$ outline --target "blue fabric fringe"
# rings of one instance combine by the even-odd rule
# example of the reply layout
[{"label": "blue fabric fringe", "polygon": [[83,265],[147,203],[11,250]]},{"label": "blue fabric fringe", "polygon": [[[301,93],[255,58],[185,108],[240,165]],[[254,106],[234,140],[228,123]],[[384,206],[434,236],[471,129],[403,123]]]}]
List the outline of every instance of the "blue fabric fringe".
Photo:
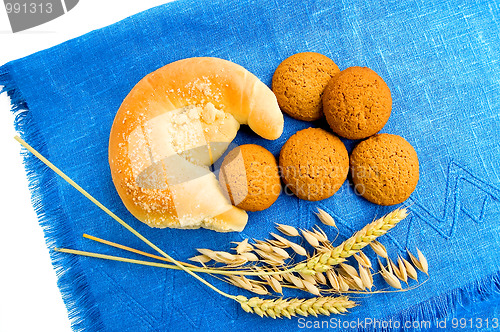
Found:
[{"label": "blue fabric fringe", "polygon": [[[61,208],[53,204],[45,204],[45,202],[57,202],[59,198],[55,179],[56,175],[38,159],[27,151],[23,151],[24,162],[32,198],[32,202],[40,224],[43,229],[47,246],[50,249],[57,247],[72,247],[74,236],[68,231],[72,228],[61,226],[68,221]],[[104,326],[100,318],[99,310],[93,298],[84,274],[79,264],[79,257],[60,253],[50,250],[50,257],[58,278],[58,286],[67,309],[69,318],[74,331],[105,331]],[[478,301],[485,301],[500,293],[500,273],[455,290],[443,296],[437,297],[408,309],[389,319],[400,322],[411,321],[427,321],[433,316],[432,327],[437,319],[449,318],[455,313],[458,306],[465,306]],[[14,125],[21,137],[50,160],[41,139],[38,135],[36,125],[31,119],[28,106],[20,93],[8,71],[7,65],[0,67],[0,83],[3,87],[0,93],[6,92],[11,100],[11,111],[16,115]],[[365,331],[393,331],[396,329],[375,324],[365,327]],[[400,331],[409,330],[401,326]]]},{"label": "blue fabric fringe", "polygon": [[[243,65],[269,84],[273,71],[283,58],[300,51],[317,51],[331,57],[344,68],[355,65],[369,66],[382,75],[393,91],[394,111],[384,131],[402,135],[417,148],[421,162],[421,181],[412,199],[412,217],[386,237],[393,249],[418,248],[424,251],[431,265],[431,281],[410,292],[393,294],[381,301],[374,297],[358,300],[362,305],[339,319],[352,320],[372,315],[378,319],[405,321],[448,319],[467,316],[463,309],[481,308],[491,310],[484,317],[500,317],[500,275],[494,261],[500,239],[498,232],[500,216],[497,137],[499,133],[498,64],[499,6],[483,1],[459,8],[442,1],[419,2],[243,1],[190,1],[173,2],[68,42],[61,46],[0,67],[0,84],[11,99],[16,128],[24,139],[48,158],[57,161],[56,153],[73,158],[60,158],[67,163],[57,166],[74,168],[75,180],[92,188],[100,188],[99,198],[122,216],[127,213],[112,186],[107,163],[107,140],[114,113],[127,93],[144,75],[165,64],[189,56],[219,56]],[[74,331],[116,330],[215,329],[233,330],[244,328],[272,331],[297,330],[296,320],[276,322],[245,314],[237,305],[205,290],[202,285],[187,283],[181,272],[147,271],[118,263],[93,261],[85,268],[88,260],[51,251],[50,254]],[[167,229],[159,233],[136,223],[159,246],[181,258],[190,257],[200,238],[217,250],[232,240],[266,237],[273,221],[288,219],[296,221],[294,226],[305,227],[314,223],[312,211],[321,207],[334,213],[345,230],[357,229],[363,221],[389,211],[359,200],[346,183],[344,192],[329,200],[314,204],[283,195],[269,211],[252,214],[254,226],[239,234],[217,234],[196,230],[187,233]],[[57,176],[32,155],[23,153],[34,206],[49,247],[78,247],[79,232],[90,229],[103,238],[134,241],[117,224],[82,222],[98,214],[94,211],[74,212],[70,207],[81,199],[65,188]],[[280,140],[271,142],[260,140],[243,128],[234,143],[259,143],[276,155],[287,137],[308,124],[285,117],[287,133]],[[472,252],[479,242],[484,244],[482,251],[461,257],[452,267],[443,257]],[[44,137],[52,134],[67,135],[68,146],[55,146],[62,136]],[[86,166],[78,167],[78,158],[85,158]],[[191,310],[193,303],[204,310]],[[363,330],[392,330],[372,327]]]},{"label": "blue fabric fringe", "polygon": [[[74,238],[70,231],[70,227],[63,226],[68,220],[61,208],[51,203],[60,200],[57,188],[56,175],[38,159],[26,150],[22,153],[32,199],[32,204],[38,217],[39,222],[44,231],[46,244],[49,249],[57,247],[72,247],[74,243]],[[105,331],[104,326],[100,318],[99,310],[92,296],[85,276],[79,264],[79,257],[59,253],[50,249],[50,257],[58,279],[58,286],[67,309],[69,318],[74,331]],[[459,306],[467,306],[474,302],[487,300],[500,293],[500,273],[455,290],[443,296],[437,297],[419,304],[402,312],[396,316],[390,317],[393,321],[403,322],[408,321],[427,321],[433,316],[432,327],[436,320],[447,318],[449,320]],[[7,69],[8,64],[0,67],[0,85],[3,86],[0,93],[6,92],[11,101],[11,110],[15,115],[14,126],[22,138],[45,156],[50,159],[39,135],[35,124],[31,119],[28,106]],[[380,324],[375,323],[365,327],[365,331],[393,331],[398,329],[386,327]],[[400,331],[409,330],[401,326]]]},{"label": "blue fabric fringe", "polygon": [[[104,331],[98,308],[90,290],[84,274],[80,266],[78,256],[63,254],[50,249],[61,247],[72,247],[74,238],[70,231],[71,227],[64,227],[68,220],[60,205],[53,203],[60,201],[56,179],[57,175],[32,154],[24,149],[21,151],[31,194],[31,201],[38,218],[39,223],[43,230],[46,244],[50,251],[50,258],[58,279],[58,286],[67,309],[73,331]],[[16,85],[8,70],[8,63],[0,68],[0,86],[3,86],[0,93],[6,92],[10,98],[11,110],[15,115],[14,125],[21,138],[27,142],[43,155],[50,159],[36,126],[30,115],[28,106]]]},{"label": "blue fabric fringe", "polygon": [[[458,288],[444,295],[433,298],[401,312],[393,317],[388,317],[388,320],[403,322],[407,321],[418,322],[431,321],[431,326],[431,330],[437,330],[436,325],[436,321],[446,319],[447,321],[447,328],[451,329],[451,320],[455,317],[459,319],[463,317],[458,316],[459,308],[473,305],[482,306],[495,307],[497,302],[487,302],[494,299],[496,295],[500,294],[500,273],[488,277],[471,283],[461,288]],[[386,328],[380,328],[376,327],[365,329],[368,331],[393,331],[396,329]],[[422,328],[405,328],[402,326],[399,330],[404,331],[413,330],[426,330]],[[474,320],[477,318],[484,319],[489,317],[472,316],[468,316],[467,319],[473,318]],[[485,328],[481,328],[480,331],[489,331]],[[475,312],[481,311],[476,308]],[[476,330],[471,327],[471,331]],[[460,329],[464,331],[468,329]],[[428,317],[433,317],[432,320]]]}]

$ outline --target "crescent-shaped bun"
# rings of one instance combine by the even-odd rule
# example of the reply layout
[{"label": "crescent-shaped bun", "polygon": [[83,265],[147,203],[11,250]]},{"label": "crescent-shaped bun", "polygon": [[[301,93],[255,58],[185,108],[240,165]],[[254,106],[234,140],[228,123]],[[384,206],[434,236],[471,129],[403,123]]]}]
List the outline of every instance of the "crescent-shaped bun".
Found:
[{"label": "crescent-shaped bun", "polygon": [[118,193],[128,210],[138,219],[153,227],[194,228],[202,227],[219,231],[242,231],[248,218],[246,212],[233,206],[222,193],[216,178],[209,168],[222,155],[236,135],[240,124],[248,124],[254,132],[266,139],[277,139],[283,131],[283,116],[272,91],[254,75],[241,66],[222,59],[205,57],[180,60],[167,65],[145,76],[130,92],[124,100],[115,117],[110,135],[109,146],[109,161],[112,178]]}]

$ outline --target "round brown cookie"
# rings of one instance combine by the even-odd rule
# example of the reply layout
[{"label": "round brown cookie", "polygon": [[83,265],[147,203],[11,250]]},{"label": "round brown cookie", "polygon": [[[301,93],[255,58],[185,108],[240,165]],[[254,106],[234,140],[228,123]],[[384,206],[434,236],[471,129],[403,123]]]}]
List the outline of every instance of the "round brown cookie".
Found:
[{"label": "round brown cookie", "polygon": [[340,136],[350,139],[360,139],[368,137],[380,131],[389,119],[392,107],[392,100],[390,91],[387,85],[379,75],[372,70],[366,67],[351,67],[342,71],[330,80],[324,91],[323,98],[323,109],[327,120],[332,130]]},{"label": "round brown cookie", "polygon": [[273,76],[272,83],[272,89],[276,96],[279,105],[281,109],[292,117],[296,119],[307,121],[317,120],[323,116],[321,96],[328,82],[335,74],[339,73],[339,68],[331,59],[321,54],[313,52],[303,52],[291,56],[284,60],[277,68]]},{"label": "round brown cookie", "polygon": [[358,144],[354,149],[350,157],[351,174],[355,187],[356,191],[368,200],[376,204],[383,205],[392,205],[400,203],[406,200],[415,189],[419,179],[419,161],[415,150],[405,139],[397,135],[387,134],[378,134]]},{"label": "round brown cookie", "polygon": [[222,187],[223,193],[228,197],[232,204],[247,211],[261,211],[271,206],[277,199],[281,191],[281,184],[277,165],[275,157],[267,150],[259,145],[251,144],[246,144],[235,148],[228,153],[222,162],[219,177],[219,181]]},{"label": "round brown cookie", "polygon": [[311,201],[318,201],[332,196],[341,186],[347,177],[349,166],[348,154],[344,145],[340,139],[334,135],[320,128],[309,128],[300,131],[291,136],[283,146],[280,153],[279,162],[282,178],[287,188],[289,189],[299,198]]}]

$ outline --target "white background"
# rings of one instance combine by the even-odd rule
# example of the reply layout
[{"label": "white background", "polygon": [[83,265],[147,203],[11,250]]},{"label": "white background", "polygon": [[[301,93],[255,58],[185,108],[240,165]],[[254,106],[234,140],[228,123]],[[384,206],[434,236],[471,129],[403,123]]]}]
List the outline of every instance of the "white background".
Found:
[{"label": "white background", "polygon": [[[2,187],[0,191],[0,209],[1,213],[0,240],[0,332],[33,331],[47,332],[71,331],[69,319],[56,283],[56,276],[51,264],[43,236],[30,202],[30,196],[20,154],[20,145],[12,138],[16,134],[13,128],[13,121],[8,98],[5,93],[0,96],[0,143],[2,159],[0,170],[2,177]],[[47,48],[118,21],[146,9],[168,2],[168,0],[80,0],[76,7],[64,15],[52,21],[26,31],[12,34],[6,11],[0,6],[0,65],[16,59]]]}]

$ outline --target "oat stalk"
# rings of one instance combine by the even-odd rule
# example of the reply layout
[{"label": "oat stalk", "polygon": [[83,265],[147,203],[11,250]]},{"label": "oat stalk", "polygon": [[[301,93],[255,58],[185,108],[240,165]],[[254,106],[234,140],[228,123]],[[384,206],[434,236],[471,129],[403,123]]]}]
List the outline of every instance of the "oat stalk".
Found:
[{"label": "oat stalk", "polygon": [[[392,228],[407,215],[407,209],[397,209],[367,225],[337,247],[333,246],[326,234],[319,227],[310,231],[301,229],[302,237],[316,250],[311,257],[302,246],[279,235],[271,233],[275,240],[257,241],[252,245],[246,239],[236,244],[236,255],[228,252],[205,249],[197,249],[202,254],[192,258],[204,267],[177,261],[155,245],[108,209],[35,150],[16,135],[15,139],[88,199],[125,228],[163,256],[153,255],[139,250],[84,234],[86,238],[138,254],[159,260],[166,261],[172,264],[145,261],[56,247],[56,251],[98,258],[184,271],[219,294],[238,302],[245,311],[274,318],[297,316],[340,314],[357,305],[345,296],[335,297],[316,297],[308,299],[263,299],[255,297],[248,299],[242,295],[235,296],[225,293],[201,277],[197,273],[219,274],[228,276],[225,281],[237,286],[261,295],[268,294],[268,286],[277,293],[282,293],[282,287],[289,287],[301,289],[318,296],[324,291],[346,292],[350,289],[364,291],[373,287],[370,261],[361,250],[369,244],[379,255],[388,259],[387,269],[380,262],[382,278],[394,288],[402,289],[399,279],[406,282],[407,276],[416,280],[417,272],[407,260],[398,258],[398,266],[388,258],[386,248],[375,240]],[[418,269],[428,274],[428,263],[423,254],[417,249],[418,258],[409,253],[410,259]],[[308,257],[305,261],[290,267],[285,265],[284,260],[293,259],[285,249],[292,249],[296,254]],[[278,224],[277,229],[287,236],[300,236],[299,231],[292,226]],[[324,224],[336,227],[335,222],[325,211],[319,210],[318,216]],[[203,264],[211,260],[226,264],[224,268],[208,267]],[[242,269],[234,269],[251,261],[268,264],[265,269],[258,265],[246,266]],[[358,270],[352,266],[344,263],[348,257],[354,256],[358,263]],[[259,276],[263,281],[245,278],[244,276]],[[329,290],[323,287],[329,283],[333,288]],[[335,269],[337,274],[331,269],[337,265],[341,266]]]},{"label": "oat stalk", "polygon": [[325,225],[335,227],[337,230],[338,228],[332,216],[325,211],[319,208],[317,213],[315,213],[319,220]]}]

